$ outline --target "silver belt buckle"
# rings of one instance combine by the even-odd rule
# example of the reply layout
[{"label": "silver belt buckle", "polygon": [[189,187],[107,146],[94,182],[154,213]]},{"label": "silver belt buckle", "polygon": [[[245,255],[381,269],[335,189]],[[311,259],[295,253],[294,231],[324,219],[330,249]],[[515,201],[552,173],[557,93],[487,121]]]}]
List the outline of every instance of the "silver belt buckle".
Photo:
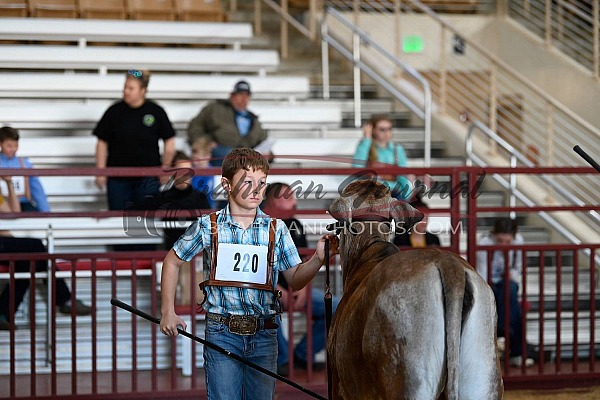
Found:
[{"label": "silver belt buckle", "polygon": [[228,328],[231,333],[239,335],[253,335],[257,333],[258,327],[258,320],[256,317],[243,315],[233,315],[229,317],[229,324]]}]

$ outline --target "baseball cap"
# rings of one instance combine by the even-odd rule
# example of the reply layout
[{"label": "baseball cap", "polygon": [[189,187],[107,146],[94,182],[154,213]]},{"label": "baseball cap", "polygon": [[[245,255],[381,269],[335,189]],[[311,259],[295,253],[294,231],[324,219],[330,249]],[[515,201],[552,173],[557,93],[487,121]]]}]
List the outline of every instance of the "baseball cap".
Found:
[{"label": "baseball cap", "polygon": [[233,90],[233,93],[240,93],[244,92],[248,94],[249,96],[251,93],[249,82],[242,80],[236,83]]}]

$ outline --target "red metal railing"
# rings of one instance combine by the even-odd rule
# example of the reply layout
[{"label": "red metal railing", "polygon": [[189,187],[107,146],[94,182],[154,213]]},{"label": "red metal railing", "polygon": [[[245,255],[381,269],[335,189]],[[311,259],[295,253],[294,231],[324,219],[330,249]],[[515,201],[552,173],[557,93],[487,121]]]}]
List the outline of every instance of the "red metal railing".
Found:
[{"label": "red metal railing", "polygon": [[[0,332],[0,343],[8,349],[0,352],[0,398],[113,398],[150,397],[197,398],[203,394],[204,380],[201,369],[191,368],[190,377],[182,374],[181,338],[167,338],[160,334],[157,327],[109,306],[108,300],[114,296],[157,316],[159,312],[157,267],[165,252],[148,252],[130,253],[112,252],[77,254],[0,254],[0,261],[9,262],[9,268],[0,277],[14,285],[14,277],[23,278],[14,272],[14,260],[27,259],[31,266],[24,279],[31,279],[28,318],[20,316],[18,331]],[[541,360],[551,351],[552,359],[533,368],[511,368],[504,362],[506,387],[583,382],[600,379],[600,369],[597,365],[596,298],[596,266],[593,260],[600,246],[597,242],[576,244],[537,244],[503,247],[502,251],[523,250],[524,264],[521,300],[532,307],[523,316],[525,339],[532,340],[528,334],[534,327],[539,331],[536,350]],[[483,215],[515,211],[519,214],[562,211],[578,212],[600,208],[599,206],[490,207],[479,207],[475,195],[477,180],[483,173],[562,174],[595,173],[591,168],[482,168],[471,167],[398,169],[390,167],[378,169],[378,173],[426,174],[447,177],[450,187],[464,187],[466,196],[449,196],[449,207],[432,209],[431,214],[449,217],[451,228],[466,224],[466,246],[461,246],[461,232],[452,230],[448,250],[463,254],[474,264],[477,251],[492,251],[500,248],[477,246],[477,220]],[[72,300],[87,295],[93,309],[91,317],[59,316],[53,306],[36,313],[36,304],[39,294],[33,281],[43,276],[39,273],[33,278],[35,260],[50,260],[51,293],[55,296],[56,276],[70,279]],[[30,170],[0,169],[0,174],[74,176],[110,174],[122,176],[158,174],[155,169],[82,169]],[[271,169],[271,182],[278,175],[308,176],[317,183],[322,175],[351,175],[358,170],[341,168],[305,169]],[[122,217],[121,211],[6,214],[3,221],[10,223],[10,218]],[[192,289],[187,305],[178,307],[179,314],[190,316],[189,332],[202,337],[202,315],[196,311],[195,294]],[[310,388],[323,389],[323,376],[313,374],[309,368],[308,374],[290,375],[292,379],[298,378]],[[299,219],[307,216],[329,219],[324,209],[298,210]],[[553,273],[556,291],[552,299],[544,291]],[[195,366],[201,348],[194,342],[191,347],[191,359]],[[547,254],[555,254],[556,264],[549,270],[545,260]],[[190,268],[189,282],[193,289],[198,284],[194,268]],[[549,323],[554,324],[554,340],[548,339]],[[571,265],[564,266],[565,254],[572,254]],[[565,339],[565,326],[569,326],[571,341]],[[589,286],[582,285],[582,275],[589,277]],[[580,254],[583,249],[591,251],[591,258]],[[292,333],[297,322],[290,318]],[[310,326],[310,309],[305,323]],[[538,260],[534,268],[528,260]],[[47,346],[49,353],[38,350]],[[161,218],[160,210],[153,216]],[[43,336],[48,328],[49,338]],[[556,316],[550,320],[548,312]]]}]

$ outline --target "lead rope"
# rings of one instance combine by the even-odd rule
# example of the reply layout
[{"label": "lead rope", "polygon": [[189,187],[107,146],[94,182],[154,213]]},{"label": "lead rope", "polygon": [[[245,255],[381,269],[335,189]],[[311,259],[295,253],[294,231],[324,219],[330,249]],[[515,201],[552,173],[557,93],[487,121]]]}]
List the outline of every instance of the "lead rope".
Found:
[{"label": "lead rope", "polygon": [[[332,295],[330,289],[330,260],[329,251],[330,243],[328,238],[325,241],[324,253],[325,257],[325,290],[324,294],[326,326],[326,335],[328,339],[332,318]],[[331,369],[329,363],[329,357],[327,354],[327,371],[328,393],[328,399],[331,400],[332,398],[332,374]]]}]

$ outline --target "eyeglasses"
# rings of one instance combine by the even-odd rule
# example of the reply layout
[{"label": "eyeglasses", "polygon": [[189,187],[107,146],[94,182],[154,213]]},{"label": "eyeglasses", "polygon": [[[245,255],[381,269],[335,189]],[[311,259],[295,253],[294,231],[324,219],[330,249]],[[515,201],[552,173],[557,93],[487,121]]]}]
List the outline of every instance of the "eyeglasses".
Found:
[{"label": "eyeglasses", "polygon": [[129,71],[128,69],[128,75],[130,75],[138,79],[142,79],[143,74],[141,70],[130,69]]},{"label": "eyeglasses", "polygon": [[394,129],[391,127],[378,127],[377,130],[381,132],[390,132]]}]

